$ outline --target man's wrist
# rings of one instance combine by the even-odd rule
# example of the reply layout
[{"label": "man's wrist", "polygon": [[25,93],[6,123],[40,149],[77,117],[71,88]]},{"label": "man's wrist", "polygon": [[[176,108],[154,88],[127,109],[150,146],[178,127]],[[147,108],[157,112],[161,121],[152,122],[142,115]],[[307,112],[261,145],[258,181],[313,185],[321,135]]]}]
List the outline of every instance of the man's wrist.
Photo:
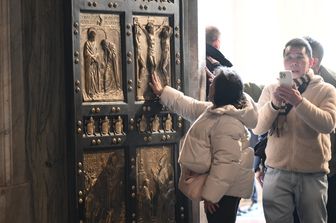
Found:
[{"label": "man's wrist", "polygon": [[303,99],[302,95],[301,97],[298,102],[298,104],[297,102],[294,106],[296,107],[300,104],[302,103]]}]

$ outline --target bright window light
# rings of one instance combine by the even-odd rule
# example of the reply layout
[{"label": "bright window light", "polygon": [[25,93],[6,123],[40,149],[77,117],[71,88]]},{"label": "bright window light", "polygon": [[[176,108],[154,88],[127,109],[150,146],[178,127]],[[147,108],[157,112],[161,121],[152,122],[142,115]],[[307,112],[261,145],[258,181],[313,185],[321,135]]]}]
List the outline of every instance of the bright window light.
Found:
[{"label": "bright window light", "polygon": [[208,25],[213,25],[218,27],[222,33],[221,38],[221,50],[226,57],[231,61],[239,72],[245,82],[252,82],[261,85],[276,81],[278,72],[283,69],[282,56],[282,51],[284,46],[287,41],[295,37],[310,36],[320,42],[324,47],[324,57],[322,61],[322,65],[336,72],[336,34],[333,30],[336,19],[336,1],[332,0],[227,0],[223,1],[219,0],[199,0],[199,20],[202,27]]}]

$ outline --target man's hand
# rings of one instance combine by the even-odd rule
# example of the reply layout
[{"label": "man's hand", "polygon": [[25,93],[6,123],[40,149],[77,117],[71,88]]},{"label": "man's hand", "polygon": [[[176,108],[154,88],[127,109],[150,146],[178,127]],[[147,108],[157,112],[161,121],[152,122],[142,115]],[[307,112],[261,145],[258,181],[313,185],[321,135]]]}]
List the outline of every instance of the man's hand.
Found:
[{"label": "man's hand", "polygon": [[273,93],[272,96],[272,101],[271,99],[272,104],[278,108],[280,108],[283,102],[284,102],[282,98],[281,98],[279,94],[279,90],[277,90],[281,87],[277,87]]},{"label": "man's hand", "polygon": [[206,74],[208,79],[211,84],[215,76],[207,67],[206,69]]},{"label": "man's hand", "polygon": [[262,188],[263,186],[264,180],[264,176],[265,174],[263,170],[258,170],[255,174],[257,180],[260,184]]},{"label": "man's hand", "polygon": [[275,94],[280,98],[286,103],[288,103],[294,106],[296,106],[301,103],[303,99],[300,92],[295,88],[290,88],[283,86],[281,86],[276,89]]}]

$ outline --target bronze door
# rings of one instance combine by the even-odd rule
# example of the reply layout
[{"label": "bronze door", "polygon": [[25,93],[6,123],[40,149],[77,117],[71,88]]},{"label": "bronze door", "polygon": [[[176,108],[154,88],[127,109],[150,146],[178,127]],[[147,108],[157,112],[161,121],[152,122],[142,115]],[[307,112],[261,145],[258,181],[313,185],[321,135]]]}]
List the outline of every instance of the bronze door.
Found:
[{"label": "bronze door", "polygon": [[177,185],[179,174],[177,159],[178,155],[178,143],[183,133],[184,123],[182,118],[162,107],[148,85],[152,73],[156,73],[164,83],[181,90],[183,79],[181,57],[182,52],[181,13],[182,2],[175,0],[145,0],[90,1],[72,0],[72,88],[73,138],[69,155],[70,180],[68,185],[73,189],[70,204],[71,208],[72,222],[98,223],[149,222],[165,223],[172,222],[188,222],[187,200],[178,192]]}]

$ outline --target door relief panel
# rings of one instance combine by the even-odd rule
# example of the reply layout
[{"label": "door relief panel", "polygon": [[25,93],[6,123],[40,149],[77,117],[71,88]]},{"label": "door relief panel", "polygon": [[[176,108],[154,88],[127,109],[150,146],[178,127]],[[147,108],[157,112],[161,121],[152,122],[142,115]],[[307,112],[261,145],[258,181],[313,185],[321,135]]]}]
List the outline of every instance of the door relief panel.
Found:
[{"label": "door relief panel", "polygon": [[164,223],[175,222],[175,203],[176,199],[175,195],[174,174],[174,164],[172,148],[173,147],[163,146],[164,147],[138,148],[136,154],[137,160],[136,164],[137,198],[138,222],[159,222]]},{"label": "door relief panel", "polygon": [[154,97],[147,83],[151,80],[151,74],[157,74],[164,85],[171,85],[171,74],[170,63],[171,57],[170,53],[171,37],[173,33],[173,29],[169,24],[169,18],[167,17],[133,16],[133,22],[134,48],[136,65],[135,70],[137,82],[137,100],[151,99]]},{"label": "door relief panel", "polygon": [[85,187],[85,214],[86,222],[90,223],[105,222],[126,222],[125,209],[126,205],[125,200],[125,175],[124,171],[125,167],[124,156],[123,150],[116,150],[111,152],[89,153],[84,155],[84,165]]},{"label": "door relief panel", "polygon": [[88,13],[80,13],[80,42],[81,52],[80,56],[81,66],[81,73],[83,96],[84,101],[124,101],[124,96],[122,86],[121,46],[120,23],[119,15],[96,14]]}]

